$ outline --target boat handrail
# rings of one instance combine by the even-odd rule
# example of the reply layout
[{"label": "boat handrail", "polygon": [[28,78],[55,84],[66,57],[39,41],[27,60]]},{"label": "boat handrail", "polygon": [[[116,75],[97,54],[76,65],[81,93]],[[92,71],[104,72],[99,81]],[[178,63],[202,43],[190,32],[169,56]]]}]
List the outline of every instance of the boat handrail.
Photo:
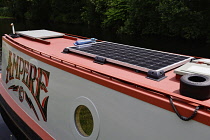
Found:
[{"label": "boat handrail", "polygon": [[75,40],[76,42],[77,38],[72,36],[66,35],[62,36],[67,39]]}]

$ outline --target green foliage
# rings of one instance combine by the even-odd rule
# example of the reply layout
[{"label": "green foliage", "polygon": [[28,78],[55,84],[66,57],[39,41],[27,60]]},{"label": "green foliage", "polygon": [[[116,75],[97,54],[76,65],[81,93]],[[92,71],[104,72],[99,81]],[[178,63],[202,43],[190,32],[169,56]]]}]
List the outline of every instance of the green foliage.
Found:
[{"label": "green foliage", "polygon": [[72,0],[5,0],[0,0],[0,16],[13,16],[19,19],[27,19],[37,21],[47,21],[71,23],[85,23],[96,26],[101,26],[105,28],[111,29],[118,32],[130,34],[145,35],[160,35],[165,36],[180,37],[188,39],[192,39],[205,38],[210,41],[210,0],[140,0]]},{"label": "green foliage", "polygon": [[191,11],[188,7],[184,5],[183,1],[179,0],[173,1],[175,0],[162,0],[157,8],[157,11],[160,13],[162,34],[169,36],[181,36],[188,39],[192,38],[196,38],[202,35],[202,26],[199,22],[203,22],[203,17],[201,13],[196,11]]},{"label": "green foliage", "polygon": [[49,16],[51,11],[51,8],[49,4],[50,0],[25,0],[25,5],[28,6],[28,7],[26,11],[22,11],[24,12],[24,17],[20,17],[23,18],[25,18],[30,20],[39,21],[45,21],[49,20]]},{"label": "green foliage", "polygon": [[27,9],[28,5],[27,0],[17,0],[13,1],[11,0],[11,4],[10,2],[8,5],[13,14],[13,16],[17,18],[18,19],[23,19],[24,17],[25,12],[29,9]]},{"label": "green foliage", "polygon": [[11,16],[11,13],[8,7],[0,7],[0,16]]},{"label": "green foliage", "polygon": [[81,21],[81,10],[84,4],[83,0],[77,1],[79,0],[50,0],[50,4],[52,11],[49,17],[51,18],[49,19],[56,22],[73,23],[80,23]]},{"label": "green foliage", "polygon": [[88,24],[91,24],[97,26],[97,25],[100,26],[104,19],[105,18],[104,13],[105,13],[107,8],[107,4],[109,0],[86,0],[85,3],[84,7],[83,5],[81,16],[82,20]]},{"label": "green foliage", "polygon": [[118,29],[122,26],[123,26],[126,19],[127,18],[129,9],[128,2],[127,0],[112,0],[114,1],[109,1],[107,5],[108,5],[107,9],[105,13],[106,18],[104,19],[102,24],[109,27],[113,26],[111,27]]},{"label": "green foliage", "polygon": [[121,29],[122,31],[131,34],[141,34],[139,35],[148,34],[158,34],[159,32],[159,15],[157,11],[156,12],[156,8],[159,2],[158,1],[150,0],[129,0],[129,7],[131,7],[129,11],[129,15],[126,21],[125,22],[125,26],[122,28]]}]

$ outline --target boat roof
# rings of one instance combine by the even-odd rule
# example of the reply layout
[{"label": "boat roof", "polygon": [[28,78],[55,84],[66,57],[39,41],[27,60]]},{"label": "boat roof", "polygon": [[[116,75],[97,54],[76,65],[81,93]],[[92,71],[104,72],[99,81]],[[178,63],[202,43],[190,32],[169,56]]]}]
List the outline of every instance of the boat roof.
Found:
[{"label": "boat roof", "polygon": [[[208,100],[201,101],[180,95],[179,89],[180,87],[180,82],[177,78],[176,80],[176,75],[174,72],[174,68],[169,70],[165,72],[165,78],[159,81],[152,80],[147,78],[147,73],[143,72],[137,72],[133,69],[112,63],[106,63],[102,65],[93,62],[94,60],[93,58],[75,53],[63,53],[63,49],[71,47],[75,47],[74,43],[77,41],[87,39],[82,37],[69,34],[63,34],[58,33],[59,36],[55,36],[48,38],[42,39],[44,38],[33,38],[29,36],[24,36],[24,35],[16,38],[12,38],[12,40],[16,42],[17,44],[26,46],[32,50],[45,54],[66,62],[80,66],[86,69],[92,70],[101,74],[116,78],[117,79],[140,86],[150,89],[151,89],[155,92],[167,94],[177,98],[182,99],[186,101],[210,107],[210,99]],[[8,35],[5,36],[9,37]]]}]

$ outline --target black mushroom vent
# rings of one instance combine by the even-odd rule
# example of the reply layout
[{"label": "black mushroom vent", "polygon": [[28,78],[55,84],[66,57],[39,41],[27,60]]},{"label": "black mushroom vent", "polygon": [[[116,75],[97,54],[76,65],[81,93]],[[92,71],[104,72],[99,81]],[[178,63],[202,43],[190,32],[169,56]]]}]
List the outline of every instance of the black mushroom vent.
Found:
[{"label": "black mushroom vent", "polygon": [[205,100],[210,98],[210,76],[203,75],[197,74],[187,74],[183,76],[182,76],[180,80],[180,91],[181,95],[182,95],[196,99],[201,100]]}]

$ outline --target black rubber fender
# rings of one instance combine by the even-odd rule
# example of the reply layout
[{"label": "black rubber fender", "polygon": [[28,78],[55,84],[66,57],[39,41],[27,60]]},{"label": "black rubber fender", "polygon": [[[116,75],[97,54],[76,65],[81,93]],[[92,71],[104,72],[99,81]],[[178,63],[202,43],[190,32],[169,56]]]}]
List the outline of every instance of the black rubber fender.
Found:
[{"label": "black rubber fender", "polygon": [[196,99],[201,100],[205,100],[210,98],[210,76],[203,75],[197,74],[187,74],[183,76],[182,76],[180,80],[180,91],[181,95],[182,95]]}]

